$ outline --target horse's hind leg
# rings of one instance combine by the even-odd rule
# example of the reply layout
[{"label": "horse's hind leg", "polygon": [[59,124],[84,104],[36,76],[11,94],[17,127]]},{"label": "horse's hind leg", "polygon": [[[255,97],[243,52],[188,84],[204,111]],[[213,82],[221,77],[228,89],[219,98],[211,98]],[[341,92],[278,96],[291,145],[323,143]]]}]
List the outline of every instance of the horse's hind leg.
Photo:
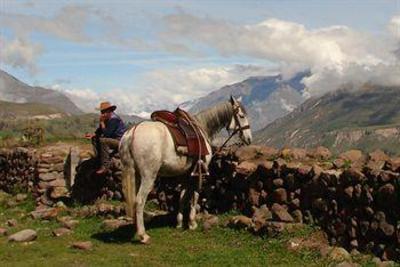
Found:
[{"label": "horse's hind leg", "polygon": [[177,223],[176,228],[181,229],[179,228],[183,228],[183,219],[184,205],[185,201],[184,200],[186,194],[186,190],[185,188],[181,190],[179,201],[179,205],[177,217]]},{"label": "horse's hind leg", "polygon": [[126,215],[131,218],[132,218],[134,225],[135,223],[136,219],[135,205],[136,207],[136,184],[138,179],[136,179],[135,174],[135,170],[133,166],[129,164],[126,164],[123,169],[122,174],[122,187],[125,199],[126,205]]},{"label": "horse's hind leg", "polygon": [[136,211],[137,233],[140,240],[140,242],[145,244],[149,242],[150,238],[150,236],[146,234],[145,229],[143,216],[145,204],[147,199],[148,194],[149,194],[153,187],[156,179],[156,174],[151,173],[146,171],[142,174],[140,187],[136,198]]}]

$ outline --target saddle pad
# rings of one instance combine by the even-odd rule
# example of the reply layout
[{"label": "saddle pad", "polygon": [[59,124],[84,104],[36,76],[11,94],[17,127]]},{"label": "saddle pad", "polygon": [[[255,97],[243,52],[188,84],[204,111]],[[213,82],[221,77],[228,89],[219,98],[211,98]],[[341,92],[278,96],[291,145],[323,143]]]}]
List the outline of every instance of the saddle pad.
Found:
[{"label": "saddle pad", "polygon": [[172,126],[168,124],[166,124],[166,125],[170,132],[174,140],[175,145],[176,149],[180,146],[187,146],[187,142],[185,137],[181,130],[176,127]]},{"label": "saddle pad", "polygon": [[188,151],[188,155],[193,156],[204,156],[209,154],[205,141],[202,134],[201,133],[200,129],[193,127],[186,119],[182,118],[178,118],[178,125],[185,135],[186,141],[187,141]]}]

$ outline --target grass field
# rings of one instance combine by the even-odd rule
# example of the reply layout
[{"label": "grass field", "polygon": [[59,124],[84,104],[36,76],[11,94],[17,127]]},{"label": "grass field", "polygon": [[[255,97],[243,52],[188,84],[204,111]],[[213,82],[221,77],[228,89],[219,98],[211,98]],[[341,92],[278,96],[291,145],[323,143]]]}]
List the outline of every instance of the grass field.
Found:
[{"label": "grass field", "polygon": [[[38,234],[37,240],[29,243],[9,243],[6,237],[0,237],[0,266],[335,266],[337,263],[321,258],[318,252],[303,250],[299,252],[293,252],[286,249],[286,244],[291,237],[298,236],[307,236],[316,230],[311,227],[306,227],[301,231],[294,234],[283,234],[278,238],[265,238],[257,237],[245,231],[234,230],[223,227],[216,227],[207,232],[200,230],[192,231],[178,230],[169,226],[153,227],[148,231],[152,238],[151,245],[140,245],[132,237],[133,230],[131,226],[125,226],[113,231],[106,231],[102,225],[103,217],[79,218],[80,222],[71,235],[59,237],[52,237],[52,230],[61,226],[55,220],[49,221],[33,220],[26,214],[34,208],[31,200],[12,208],[6,208],[3,200],[0,209],[0,226],[4,227],[6,220],[13,218],[17,220],[17,226],[8,229],[10,234],[23,229],[30,228],[36,230]],[[82,251],[71,248],[71,244],[77,241],[91,241],[94,249],[87,251]],[[362,266],[375,266],[364,259]],[[227,215],[219,217],[222,221],[226,219]]]}]

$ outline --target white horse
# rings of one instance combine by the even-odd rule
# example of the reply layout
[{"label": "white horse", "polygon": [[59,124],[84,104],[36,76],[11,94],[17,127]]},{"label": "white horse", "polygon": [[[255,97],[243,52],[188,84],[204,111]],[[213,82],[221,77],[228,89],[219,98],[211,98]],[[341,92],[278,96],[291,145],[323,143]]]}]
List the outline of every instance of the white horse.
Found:
[{"label": "white horse", "polygon": [[[144,208],[147,197],[152,188],[157,177],[170,177],[177,176],[189,173],[193,164],[193,159],[182,154],[177,153],[175,148],[174,141],[168,129],[163,123],[155,121],[147,121],[137,125],[125,133],[120,142],[119,152],[123,166],[123,176],[122,181],[123,191],[126,202],[126,208],[127,216],[133,219],[137,229],[137,234],[141,243],[148,243],[150,238],[145,231],[143,216]],[[194,116],[197,123],[200,127],[207,143],[207,147],[210,154],[205,157],[205,163],[207,167],[212,157],[210,141],[224,126],[234,134],[238,132],[241,139],[245,144],[251,144],[252,137],[246,113],[240,102],[231,96],[231,100],[200,112]],[[198,192],[194,192],[189,213],[189,228],[194,230],[197,226],[195,219],[196,211],[195,207],[199,196]],[[177,218],[178,227],[182,227],[183,214],[180,208]],[[181,203],[185,193],[181,192]],[[137,193],[136,188],[140,188]]]}]

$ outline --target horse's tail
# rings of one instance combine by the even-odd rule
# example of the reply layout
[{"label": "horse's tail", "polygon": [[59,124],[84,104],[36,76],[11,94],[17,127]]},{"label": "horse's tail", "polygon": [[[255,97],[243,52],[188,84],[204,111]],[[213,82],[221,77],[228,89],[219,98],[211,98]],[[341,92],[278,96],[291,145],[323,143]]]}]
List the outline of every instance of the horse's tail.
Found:
[{"label": "horse's tail", "polygon": [[122,185],[123,193],[125,198],[126,206],[126,215],[131,218],[136,225],[135,219],[136,209],[136,182],[135,167],[135,163],[133,155],[133,141],[136,125],[130,131],[126,132],[122,138],[121,138],[119,150],[121,161],[123,166],[122,175]]}]

